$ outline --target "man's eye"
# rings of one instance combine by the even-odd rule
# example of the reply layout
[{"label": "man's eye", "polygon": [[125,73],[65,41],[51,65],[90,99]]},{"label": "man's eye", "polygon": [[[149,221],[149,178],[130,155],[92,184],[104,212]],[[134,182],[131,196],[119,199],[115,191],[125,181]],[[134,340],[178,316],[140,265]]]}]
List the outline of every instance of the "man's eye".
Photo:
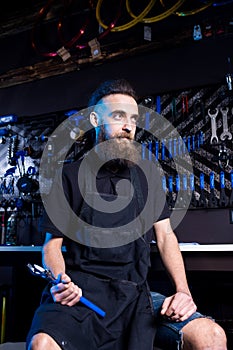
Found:
[{"label": "man's eye", "polygon": [[114,120],[122,120],[122,115],[120,114],[114,114],[113,117]]},{"label": "man's eye", "polygon": [[136,116],[131,118],[132,123],[137,124],[137,122],[138,118]]}]

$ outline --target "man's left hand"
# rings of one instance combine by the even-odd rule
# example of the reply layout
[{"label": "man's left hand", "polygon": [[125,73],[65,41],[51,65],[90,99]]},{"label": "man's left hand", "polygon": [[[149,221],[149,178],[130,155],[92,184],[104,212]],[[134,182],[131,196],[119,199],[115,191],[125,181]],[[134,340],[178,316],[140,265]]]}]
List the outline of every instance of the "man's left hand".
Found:
[{"label": "man's left hand", "polygon": [[197,309],[197,307],[194,302],[191,296],[191,295],[188,294],[184,292],[177,292],[177,293],[171,296],[166,298],[164,302],[162,307],[161,314],[165,316],[171,320],[175,322],[181,322],[185,320],[191,316]]}]

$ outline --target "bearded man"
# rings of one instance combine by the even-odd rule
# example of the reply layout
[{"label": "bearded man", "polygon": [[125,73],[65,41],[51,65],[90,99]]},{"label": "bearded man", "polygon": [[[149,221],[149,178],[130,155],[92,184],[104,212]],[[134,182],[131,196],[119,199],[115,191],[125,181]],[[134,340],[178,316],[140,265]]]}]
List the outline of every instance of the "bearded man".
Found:
[{"label": "bearded man", "polygon": [[[83,159],[64,166],[60,177],[56,178],[47,203],[48,215],[45,219],[44,226],[46,237],[43,247],[43,264],[52,274],[57,281],[56,285],[49,284],[43,292],[41,304],[36,311],[27,338],[27,350],[152,350],[154,344],[164,349],[226,350],[226,337],[222,328],[209,317],[205,317],[198,312],[187,283],[184,266],[177,239],[170,225],[169,212],[161,185],[159,173],[152,164],[141,162],[140,152],[134,140],[139,114],[135,92],[127,81],[121,79],[104,82],[93,94],[89,102],[91,123],[95,129],[95,144],[92,150],[87,153]],[[175,287],[175,293],[170,296],[164,296],[149,290],[147,275],[150,264],[150,242],[152,237],[156,240],[159,253]],[[82,295],[105,311],[104,317],[82,303]],[[61,252],[64,244],[66,248],[66,253]]]}]

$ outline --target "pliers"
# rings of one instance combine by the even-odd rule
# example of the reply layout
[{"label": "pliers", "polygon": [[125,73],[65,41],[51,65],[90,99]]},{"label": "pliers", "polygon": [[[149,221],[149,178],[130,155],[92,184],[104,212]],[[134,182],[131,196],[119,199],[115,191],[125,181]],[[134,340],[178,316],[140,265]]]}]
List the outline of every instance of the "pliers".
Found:
[{"label": "pliers", "polygon": [[[53,283],[55,285],[61,282],[59,278],[57,279],[56,280],[50,270],[42,268],[41,266],[34,264],[33,265],[29,263],[28,262],[27,266],[32,274],[36,276],[38,276],[45,279],[49,282]],[[96,305],[87,299],[85,297],[81,296],[80,301],[81,302],[89,308],[96,312],[98,314],[102,317],[103,317],[106,315],[105,311],[104,311]]]}]

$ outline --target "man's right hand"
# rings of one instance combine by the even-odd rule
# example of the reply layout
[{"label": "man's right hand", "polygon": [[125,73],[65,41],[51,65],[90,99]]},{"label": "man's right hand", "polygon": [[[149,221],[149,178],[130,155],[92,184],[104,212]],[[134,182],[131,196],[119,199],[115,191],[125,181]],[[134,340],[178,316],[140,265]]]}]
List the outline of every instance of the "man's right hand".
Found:
[{"label": "man's right hand", "polygon": [[76,304],[80,299],[82,295],[82,289],[81,289],[71,281],[70,277],[67,274],[63,273],[58,276],[59,282],[55,285],[51,287],[50,291],[53,298],[54,302],[60,303],[63,305],[72,306]]}]

